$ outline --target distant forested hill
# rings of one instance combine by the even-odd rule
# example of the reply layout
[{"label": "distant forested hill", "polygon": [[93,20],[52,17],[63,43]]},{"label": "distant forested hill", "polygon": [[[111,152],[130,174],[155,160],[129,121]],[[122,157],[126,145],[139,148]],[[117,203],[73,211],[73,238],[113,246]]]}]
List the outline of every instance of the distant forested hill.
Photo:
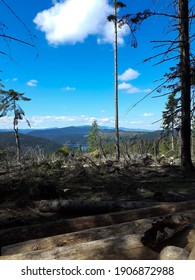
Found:
[{"label": "distant forested hill", "polygon": [[[28,131],[30,130],[20,130],[20,134],[23,151],[30,147],[33,148],[38,147],[42,149],[46,152],[54,152],[58,150],[63,144],[68,144],[71,148],[80,145],[86,146],[88,138],[89,131],[90,133],[91,126],[78,126],[80,127],[71,126],[71,127],[59,128],[36,130]],[[125,139],[132,140],[138,139],[147,140],[154,140],[160,138],[161,131],[156,131],[152,132],[146,131],[132,131],[124,129],[120,131],[120,136],[124,141]],[[6,147],[15,147],[15,138],[13,132],[0,132],[0,149]],[[112,128],[100,128],[100,131],[102,139],[103,140],[115,141],[115,130]]]},{"label": "distant forested hill", "polygon": [[[61,146],[60,144],[50,140],[38,137],[36,137],[24,134],[21,133],[20,136],[22,148],[24,151],[28,149],[29,148],[33,148],[38,147],[46,152],[54,152],[58,150]],[[4,148],[15,147],[16,143],[15,142],[15,136],[13,132],[0,132],[0,149]]]},{"label": "distant forested hill", "polygon": [[39,130],[35,130],[28,133],[28,135],[39,137],[40,137],[54,141],[62,145],[66,143],[68,143],[86,145],[87,141],[87,136],[90,130],[91,126],[82,126],[78,127],[70,126],[72,127],[59,128],[49,129]]},{"label": "distant forested hill", "polygon": [[[89,132],[90,132],[91,126],[82,126],[74,127],[76,126],[72,126],[70,127],[61,128],[49,129],[39,130],[35,130],[28,132],[28,135],[39,137],[41,137],[45,139],[49,139],[58,143],[62,145],[66,143],[70,144],[75,144],[86,145]],[[120,136],[124,139],[134,139],[136,138],[146,140],[152,140],[156,139],[160,137],[161,131],[156,131],[152,132],[148,131],[134,131],[122,129],[120,132]],[[100,126],[100,132],[103,139],[109,139],[110,141],[114,141],[115,137],[115,130],[112,128],[101,128]]]}]

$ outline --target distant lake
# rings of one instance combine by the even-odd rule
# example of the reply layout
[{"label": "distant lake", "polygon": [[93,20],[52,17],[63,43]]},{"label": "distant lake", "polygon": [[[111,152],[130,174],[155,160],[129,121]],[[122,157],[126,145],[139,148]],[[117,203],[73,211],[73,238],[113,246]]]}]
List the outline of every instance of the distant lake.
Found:
[{"label": "distant lake", "polygon": [[83,151],[87,150],[88,146],[89,145],[75,144],[70,143],[66,145],[71,149],[82,150]]}]

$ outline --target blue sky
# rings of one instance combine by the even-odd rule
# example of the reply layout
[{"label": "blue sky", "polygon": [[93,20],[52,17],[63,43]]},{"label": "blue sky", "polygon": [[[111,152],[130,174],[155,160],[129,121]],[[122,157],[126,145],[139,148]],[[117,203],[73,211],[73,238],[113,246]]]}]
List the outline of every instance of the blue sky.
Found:
[{"label": "blue sky", "polygon": [[[7,26],[0,31],[36,45],[35,48],[13,41],[1,40],[1,51],[7,52],[8,56],[1,55],[1,79],[6,89],[13,89],[20,92],[25,92],[26,96],[31,98],[31,102],[24,102],[20,104],[24,110],[33,128],[62,127],[74,125],[84,125],[91,124],[95,118],[99,125],[114,126],[114,79],[113,28],[112,23],[107,23],[107,16],[112,13],[112,1],[104,0],[66,0],[58,1],[46,0],[42,1],[38,0],[6,0],[7,3],[22,21],[21,23],[7,8],[0,0],[1,16],[0,20]],[[154,82],[162,77],[171,64],[161,64],[153,68],[154,61],[143,64],[143,60],[157,53],[163,49],[154,49],[154,45],[149,41],[154,40],[162,40],[171,37],[167,33],[167,18],[157,17],[152,18],[145,22],[137,34],[138,45],[136,49],[130,46],[128,29],[124,27],[118,36],[119,42],[119,126],[133,128],[158,129],[162,122],[151,124],[160,118],[167,98],[153,98],[157,93],[151,95],[128,113],[129,108],[157,86],[161,82]],[[123,0],[127,7],[118,13],[133,13],[147,9],[163,12],[169,11],[168,0]],[[11,128],[11,115],[10,118],[0,118],[0,128]],[[20,127],[27,127],[22,121]]]}]

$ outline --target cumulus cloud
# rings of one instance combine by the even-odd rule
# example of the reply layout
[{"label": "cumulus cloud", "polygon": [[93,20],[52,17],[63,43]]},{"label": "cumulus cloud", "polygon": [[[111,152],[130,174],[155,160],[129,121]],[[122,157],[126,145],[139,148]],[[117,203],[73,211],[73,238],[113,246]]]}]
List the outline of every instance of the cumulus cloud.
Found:
[{"label": "cumulus cloud", "polygon": [[[48,116],[36,116],[28,117],[29,122],[30,120],[31,128],[38,129],[44,128],[61,127],[74,126],[87,125],[91,125],[94,120],[97,120],[98,124],[102,126],[105,126],[103,125],[114,127],[115,122],[115,118],[113,117],[106,116],[98,117],[82,115],[78,116],[59,116],[52,115]],[[124,120],[120,120],[118,124],[122,127],[137,128],[144,128],[148,127],[149,129],[150,125],[152,129],[159,129],[159,127],[157,123],[155,126],[149,122],[144,122],[140,120],[135,120],[137,121],[132,120],[130,121],[126,119]],[[13,129],[13,117],[4,117],[0,118],[0,125],[2,129]],[[20,129],[27,128],[27,126],[25,120],[21,120],[20,123]],[[148,114],[150,113],[145,113]]]},{"label": "cumulus cloud", "polygon": [[126,93],[130,93],[128,94],[134,93],[138,93],[142,91],[142,90],[138,88],[133,86],[132,84],[123,82],[124,83],[119,84],[118,89],[121,90],[126,90]]},{"label": "cumulus cloud", "polygon": [[121,75],[118,76],[118,80],[122,82],[122,83],[119,84],[118,87],[119,90],[125,90],[127,94],[140,93],[142,92],[147,93],[151,91],[151,89],[141,89],[132,85],[131,83],[127,83],[127,81],[133,80],[138,78],[140,75],[141,74],[137,71],[131,68],[126,69]]},{"label": "cumulus cloud", "polygon": [[144,93],[148,92],[148,89],[141,89],[132,85],[133,84],[122,82],[124,83],[119,84],[118,88],[119,90],[123,90],[128,94],[140,93]]},{"label": "cumulus cloud", "polygon": [[131,85],[131,86],[127,91],[128,94],[139,93],[143,91],[139,88],[135,87]]},{"label": "cumulus cloud", "polygon": [[133,86],[129,83],[128,83],[122,82],[124,83],[119,84],[118,89],[121,90],[129,89]]},{"label": "cumulus cloud", "polygon": [[37,86],[38,82],[37,80],[32,79],[30,80],[26,83],[28,86],[35,87]]},{"label": "cumulus cloud", "polygon": [[[97,36],[97,43],[113,43],[114,33],[113,22],[108,22],[107,17],[108,15],[113,14],[113,7],[110,5],[108,0],[63,0],[59,2],[53,1],[53,6],[49,9],[39,12],[33,20],[36,25],[38,29],[45,33],[46,38],[49,44],[53,45],[68,44],[74,44],[78,42],[83,42],[88,36],[93,35]],[[118,41],[121,45],[124,41],[123,37],[128,33],[128,27],[124,27],[119,30]]]},{"label": "cumulus cloud", "polygon": [[132,80],[137,78],[140,74],[139,72],[131,68],[128,68],[125,72],[118,76],[118,79],[121,81],[127,81]]},{"label": "cumulus cloud", "polygon": [[108,117],[97,117],[91,116],[81,115],[79,116],[34,116],[30,118],[28,118],[30,122],[32,127],[36,128],[53,127],[63,127],[71,125],[90,125],[96,119],[99,125],[109,124],[113,122],[114,122],[114,118]]}]

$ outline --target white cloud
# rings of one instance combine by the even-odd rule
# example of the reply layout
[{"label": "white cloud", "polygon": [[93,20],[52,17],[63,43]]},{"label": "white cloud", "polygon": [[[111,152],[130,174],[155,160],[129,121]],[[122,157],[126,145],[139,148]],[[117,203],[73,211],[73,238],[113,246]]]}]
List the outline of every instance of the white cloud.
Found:
[{"label": "white cloud", "polygon": [[119,84],[118,89],[121,90],[126,90],[126,93],[131,94],[136,93],[140,93],[142,92],[147,93],[151,91],[152,90],[148,88],[146,89],[141,89],[132,85],[131,83],[127,83],[127,81],[133,80],[139,77],[140,73],[137,71],[131,68],[128,68],[128,69],[124,71],[125,72],[118,76],[119,81],[123,82]]},{"label": "white cloud", "polygon": [[154,116],[154,113],[145,113],[141,116],[146,117],[150,117]]},{"label": "white cloud", "polygon": [[[110,5],[108,0],[61,0],[60,2],[52,1],[53,5],[51,8],[38,13],[34,19],[34,23],[36,24],[38,29],[45,33],[48,43],[52,45],[69,44],[74,44],[78,42],[83,42],[88,36],[93,35],[98,36],[97,43],[113,43],[114,34],[113,29],[113,23],[107,21],[107,16],[113,13],[113,7]],[[128,33],[128,28],[123,27],[119,33],[118,40],[120,45],[124,42],[123,37]]]},{"label": "white cloud", "polygon": [[133,86],[132,84],[123,82],[124,83],[119,84],[118,89],[121,90],[125,90],[126,92],[126,93],[130,94],[142,92],[142,90],[138,88]]},{"label": "white cloud", "polygon": [[148,88],[146,89],[144,89],[143,92],[148,93],[152,91],[152,89]]},{"label": "white cloud", "polygon": [[96,119],[99,125],[107,124],[113,121],[113,119],[109,117],[99,117],[80,115],[82,116],[34,116],[30,118],[28,118],[30,122],[32,127],[36,128],[53,127],[63,127],[71,125],[90,125]]},{"label": "white cloud", "polygon": [[118,79],[121,81],[127,81],[132,80],[137,78],[140,74],[139,72],[131,68],[128,68],[124,73],[118,76]]},{"label": "white cloud", "polygon": [[[80,116],[55,116],[49,115],[51,116],[36,116],[28,117],[26,118],[30,121],[31,127],[32,128],[39,129],[43,128],[62,127],[72,126],[91,125],[94,120],[98,120],[97,121],[99,125],[104,125],[114,127],[115,123],[115,118],[113,117],[106,116],[98,117],[82,115]],[[140,120],[131,120],[131,121],[126,119],[124,120],[120,119],[119,124],[121,127],[136,128],[145,128],[147,127],[153,129],[158,129],[160,128],[159,124],[154,124],[156,125],[151,124],[151,122],[144,122]],[[13,129],[13,117],[9,116],[11,117],[4,117],[0,118],[0,125],[2,129]],[[21,129],[24,128],[29,128],[26,123],[25,120],[21,120],[19,126]]]},{"label": "white cloud", "polygon": [[[102,27],[102,31],[100,35],[98,37],[97,42],[98,44],[107,43],[113,43],[114,41],[114,26],[112,22],[106,22]],[[117,38],[118,44],[123,45],[124,43],[124,38],[129,32],[128,27],[126,26],[121,27],[123,28],[118,28],[118,36]]]},{"label": "white cloud", "polygon": [[32,79],[30,80],[26,83],[27,85],[32,87],[36,87],[38,82],[37,80]]},{"label": "white cloud", "polygon": [[124,90],[129,89],[133,86],[131,84],[123,82],[124,83],[119,84],[118,89],[120,90]]},{"label": "white cloud", "polygon": [[128,94],[139,93],[143,91],[139,88],[132,86],[131,85],[131,89],[130,87],[127,91]]},{"label": "white cloud", "polygon": [[74,87],[67,86],[62,89],[65,91],[75,91],[77,89]]}]

